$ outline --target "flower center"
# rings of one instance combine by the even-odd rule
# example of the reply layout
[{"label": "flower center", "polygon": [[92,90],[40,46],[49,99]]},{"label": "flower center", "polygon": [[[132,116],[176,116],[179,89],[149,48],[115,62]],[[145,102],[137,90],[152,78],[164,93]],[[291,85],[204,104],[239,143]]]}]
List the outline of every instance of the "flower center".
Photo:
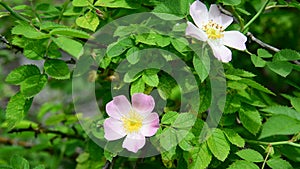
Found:
[{"label": "flower center", "polygon": [[205,25],[204,25],[202,29],[205,31],[209,39],[219,39],[223,37],[224,35],[222,34],[224,31],[222,26],[216,23],[211,20]]},{"label": "flower center", "polygon": [[127,133],[131,133],[139,131],[142,126],[142,121],[143,121],[141,116],[136,112],[132,110],[131,110],[127,116],[122,118],[121,119],[123,123],[123,126],[125,130]]}]

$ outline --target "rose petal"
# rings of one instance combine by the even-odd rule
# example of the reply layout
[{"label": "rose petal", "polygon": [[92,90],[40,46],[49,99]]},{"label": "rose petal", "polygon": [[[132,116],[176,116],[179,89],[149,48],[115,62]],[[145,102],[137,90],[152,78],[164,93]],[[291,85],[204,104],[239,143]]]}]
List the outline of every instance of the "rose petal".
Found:
[{"label": "rose petal", "polygon": [[240,50],[246,50],[246,46],[245,44],[247,40],[247,37],[243,34],[237,31],[227,31],[225,32],[224,33],[223,42],[226,46],[234,48]]},{"label": "rose petal", "polygon": [[141,93],[137,93],[139,94],[134,94],[132,97],[132,105],[133,109],[134,109],[141,114],[144,114],[151,113],[154,108],[155,104],[154,100],[152,96]]},{"label": "rose petal", "polygon": [[221,24],[221,13],[218,7],[216,6],[218,5],[213,4],[210,6],[209,13],[209,20],[213,20],[215,22],[219,24]]},{"label": "rose petal", "polygon": [[148,117],[147,116],[145,120],[144,118],[142,129],[141,127],[141,134],[148,137],[153,136],[157,131],[159,127],[159,117],[157,113],[151,113]]},{"label": "rose petal", "polygon": [[221,23],[220,23],[223,27],[223,29],[226,29],[233,21],[233,17],[223,14],[221,14]]},{"label": "rose petal", "polygon": [[126,134],[126,132],[124,131],[122,122],[113,118],[107,118],[104,122],[104,133],[105,131],[104,137],[108,140],[110,141],[119,139],[125,136]]},{"label": "rose petal", "polygon": [[190,22],[187,22],[188,25],[186,29],[186,35],[189,36],[193,37],[201,41],[207,41],[208,38],[206,34],[203,30],[198,28]]},{"label": "rose petal", "polygon": [[208,11],[206,5],[201,2],[197,0],[190,6],[190,14],[195,24],[200,28],[202,27],[202,25],[206,24],[208,21]]},{"label": "rose petal", "polygon": [[106,105],[106,111],[109,116],[115,118],[115,119],[119,119],[123,116],[127,114],[131,109],[131,107],[130,103],[127,98],[123,95],[121,95],[113,98],[113,100]]},{"label": "rose petal", "polygon": [[131,133],[127,135],[122,145],[122,147],[127,149],[127,150],[135,153],[144,146],[146,141],[145,142],[145,138],[142,134],[138,133]]},{"label": "rose petal", "polygon": [[219,60],[225,63],[229,63],[227,62],[231,61],[232,57],[232,53],[231,53],[230,49],[229,49],[223,45],[220,45],[216,43],[214,43],[210,41],[208,41],[208,43],[211,47],[213,51],[214,56]]}]

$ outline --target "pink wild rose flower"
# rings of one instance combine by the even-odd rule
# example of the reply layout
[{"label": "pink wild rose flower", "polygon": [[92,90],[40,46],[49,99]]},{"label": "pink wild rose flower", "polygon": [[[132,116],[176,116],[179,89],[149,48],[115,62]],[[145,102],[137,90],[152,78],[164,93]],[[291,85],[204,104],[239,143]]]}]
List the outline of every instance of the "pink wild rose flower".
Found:
[{"label": "pink wild rose flower", "polygon": [[190,22],[187,22],[188,25],[186,29],[186,35],[193,37],[197,39],[208,43],[212,49],[214,56],[219,60],[226,63],[232,60],[232,55],[231,50],[226,47],[226,46],[240,50],[246,50],[246,46],[245,44],[247,40],[246,36],[238,31],[224,31],[232,22],[234,18],[221,13],[216,4],[212,4],[210,7],[209,12],[205,4],[197,0],[190,6],[190,14],[196,26]]},{"label": "pink wild rose flower", "polygon": [[106,106],[106,111],[109,116],[111,116],[104,121],[104,130],[105,134],[104,137],[109,141],[115,140],[125,137],[122,147],[127,149],[127,150],[135,153],[144,146],[146,141],[145,137],[149,137],[154,135],[157,131],[159,127],[159,115],[153,111],[155,104],[153,97],[142,93],[137,93],[132,96],[132,106],[124,95],[117,96],[112,99]]}]

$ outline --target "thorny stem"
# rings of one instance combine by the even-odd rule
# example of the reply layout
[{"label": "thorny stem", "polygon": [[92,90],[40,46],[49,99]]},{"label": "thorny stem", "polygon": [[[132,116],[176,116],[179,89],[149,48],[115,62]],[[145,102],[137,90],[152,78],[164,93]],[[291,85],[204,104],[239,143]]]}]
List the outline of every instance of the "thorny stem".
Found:
[{"label": "thorny stem", "polygon": [[246,142],[251,143],[265,145],[269,145],[273,146],[278,145],[289,145],[294,146],[300,148],[300,144],[295,143],[289,140],[287,141],[270,142],[268,142],[258,141],[252,140],[246,140]]},{"label": "thorny stem", "polygon": [[0,1],[0,5],[4,7],[7,11],[9,11],[11,15],[20,20],[23,21],[30,23],[30,21],[16,12],[10,7],[6,4],[4,2]]},{"label": "thorny stem", "polygon": [[259,10],[253,18],[246,24],[242,30],[242,32],[243,32],[254,22],[265,9],[270,0],[266,0]]}]

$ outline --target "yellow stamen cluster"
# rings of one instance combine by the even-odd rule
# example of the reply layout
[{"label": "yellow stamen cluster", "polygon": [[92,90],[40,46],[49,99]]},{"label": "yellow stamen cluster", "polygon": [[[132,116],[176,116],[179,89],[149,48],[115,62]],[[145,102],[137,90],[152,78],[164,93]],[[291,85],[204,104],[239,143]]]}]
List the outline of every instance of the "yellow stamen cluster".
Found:
[{"label": "yellow stamen cluster", "polygon": [[207,34],[209,39],[219,39],[223,37],[224,35],[222,34],[224,31],[223,27],[220,25],[216,23],[211,20],[207,23],[207,24],[202,27],[202,28],[206,33]]},{"label": "yellow stamen cluster", "polygon": [[127,116],[122,118],[121,119],[123,123],[123,126],[126,132],[129,133],[138,132],[142,126],[142,122],[143,120],[141,115],[140,115],[136,112],[132,110],[131,110]]}]

